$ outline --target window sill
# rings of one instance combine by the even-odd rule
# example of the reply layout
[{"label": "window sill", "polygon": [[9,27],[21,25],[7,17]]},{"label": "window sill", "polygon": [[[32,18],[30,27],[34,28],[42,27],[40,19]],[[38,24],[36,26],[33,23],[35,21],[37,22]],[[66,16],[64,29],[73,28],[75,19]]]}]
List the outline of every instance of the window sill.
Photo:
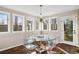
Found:
[{"label": "window sill", "polygon": [[10,32],[0,32],[0,34],[8,34],[12,32]]},{"label": "window sill", "polygon": [[24,31],[12,31],[12,33],[22,33],[26,31]]}]

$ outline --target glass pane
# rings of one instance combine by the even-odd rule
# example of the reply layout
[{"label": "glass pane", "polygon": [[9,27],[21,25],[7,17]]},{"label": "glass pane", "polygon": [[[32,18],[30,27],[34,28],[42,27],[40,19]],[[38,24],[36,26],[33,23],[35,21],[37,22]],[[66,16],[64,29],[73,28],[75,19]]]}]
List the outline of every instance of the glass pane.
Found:
[{"label": "glass pane", "polygon": [[44,23],[43,26],[45,31],[47,28],[47,24]]},{"label": "glass pane", "polygon": [[44,20],[43,25],[43,29],[46,30],[47,30],[48,24],[48,20]]},{"label": "glass pane", "polygon": [[0,13],[0,32],[7,32],[8,30],[8,15],[6,14]]},{"label": "glass pane", "polygon": [[27,30],[32,30],[32,21],[27,20]]},{"label": "glass pane", "polygon": [[56,18],[54,19],[52,19],[51,22],[51,30],[57,30],[57,22]]},{"label": "glass pane", "polygon": [[35,27],[37,31],[39,28],[39,22],[37,21],[35,21],[35,25],[37,27]]},{"label": "glass pane", "polygon": [[73,20],[66,19],[64,22],[64,40],[69,41],[73,41]]},{"label": "glass pane", "polygon": [[23,17],[17,16],[15,16],[13,21],[14,25],[14,31],[22,31],[23,21]]},{"label": "glass pane", "polygon": [[54,24],[51,24],[51,30],[54,30]]}]

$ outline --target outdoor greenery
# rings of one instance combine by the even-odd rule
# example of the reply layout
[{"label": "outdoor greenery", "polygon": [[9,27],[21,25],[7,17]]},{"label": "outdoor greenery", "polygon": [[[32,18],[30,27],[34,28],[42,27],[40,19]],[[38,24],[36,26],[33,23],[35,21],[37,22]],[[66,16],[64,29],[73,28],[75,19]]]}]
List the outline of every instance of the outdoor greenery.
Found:
[{"label": "outdoor greenery", "polygon": [[64,40],[69,41],[73,41],[73,21],[68,19],[66,19],[64,23]]}]

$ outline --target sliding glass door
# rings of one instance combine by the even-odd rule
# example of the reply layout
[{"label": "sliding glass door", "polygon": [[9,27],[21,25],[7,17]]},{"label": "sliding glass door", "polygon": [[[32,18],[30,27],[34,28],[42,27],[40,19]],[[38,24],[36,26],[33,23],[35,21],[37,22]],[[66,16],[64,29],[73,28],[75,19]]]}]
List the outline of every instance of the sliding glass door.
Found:
[{"label": "sliding glass door", "polygon": [[72,17],[68,17],[64,19],[64,41],[71,42],[73,43],[71,44],[75,44],[78,45],[78,42],[77,31],[78,33],[77,28],[77,20],[76,16],[70,16]]},{"label": "sliding glass door", "polygon": [[73,20],[69,19],[65,19],[64,22],[64,39],[65,41],[69,41],[73,42]]}]

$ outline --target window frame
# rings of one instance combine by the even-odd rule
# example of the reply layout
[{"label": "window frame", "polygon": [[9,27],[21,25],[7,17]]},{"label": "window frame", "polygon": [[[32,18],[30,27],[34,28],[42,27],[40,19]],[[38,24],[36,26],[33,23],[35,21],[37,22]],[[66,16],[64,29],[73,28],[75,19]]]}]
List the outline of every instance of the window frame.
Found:
[{"label": "window frame", "polygon": [[[33,17],[29,16],[26,16],[26,25],[25,23],[26,27],[26,31],[29,32],[35,31],[34,30],[34,23],[35,19],[34,21]],[[28,30],[27,27],[27,20],[30,20],[28,19],[32,19],[32,23],[33,21],[32,26],[32,30]]]},{"label": "window frame", "polygon": [[[12,29],[11,29],[13,33],[24,32],[25,30],[25,16],[24,15],[16,14],[12,14]],[[19,16],[23,17],[22,29],[22,31],[14,31],[13,28],[14,30],[13,24],[14,26],[13,21],[15,16]]]},{"label": "window frame", "polygon": [[45,31],[50,31],[49,30],[49,26],[50,22],[49,24],[49,18],[44,18],[43,20],[47,21],[46,20],[48,21],[47,28],[46,30],[44,28],[44,22],[42,25],[42,30]]},{"label": "window frame", "polygon": [[[49,31],[58,31],[58,17],[51,17],[49,20]],[[56,18],[57,26],[57,30],[51,30],[51,20]]]},{"label": "window frame", "polygon": [[8,27],[8,31],[2,32],[0,32],[0,34],[3,33],[1,34],[6,33],[10,33],[11,32],[10,27],[11,29],[10,24],[10,13],[5,11],[0,11],[0,13],[5,14],[6,14],[8,18],[7,19],[8,25],[7,23]]},{"label": "window frame", "polygon": [[[41,19],[37,18],[34,20],[34,30],[36,31],[40,31],[41,30],[40,25],[40,20]],[[36,21],[38,24],[38,29],[36,29]]]}]

